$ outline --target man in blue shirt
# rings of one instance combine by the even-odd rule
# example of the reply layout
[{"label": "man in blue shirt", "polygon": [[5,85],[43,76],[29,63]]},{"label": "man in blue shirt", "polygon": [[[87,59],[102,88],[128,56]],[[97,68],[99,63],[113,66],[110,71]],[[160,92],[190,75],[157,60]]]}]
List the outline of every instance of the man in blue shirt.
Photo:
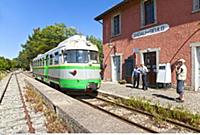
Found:
[{"label": "man in blue shirt", "polygon": [[132,80],[133,86],[133,88],[139,88],[140,72],[140,70],[138,66],[136,65],[134,69],[133,68],[132,76],[133,82]]}]

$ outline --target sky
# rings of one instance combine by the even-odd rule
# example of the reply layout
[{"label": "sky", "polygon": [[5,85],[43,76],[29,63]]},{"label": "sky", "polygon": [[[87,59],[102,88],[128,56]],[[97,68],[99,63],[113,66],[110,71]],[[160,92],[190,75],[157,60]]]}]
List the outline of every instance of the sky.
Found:
[{"label": "sky", "polygon": [[102,25],[94,20],[95,17],[99,15],[106,10],[110,8],[114,5],[120,2],[122,0],[0,0],[0,55],[10,59],[15,58],[18,56],[20,50],[22,50],[21,45],[25,43],[29,35],[31,35],[33,29],[39,27],[43,28],[49,25],[52,25],[56,23],[63,23],[67,26],[71,27],[75,27],[77,30],[85,35],[93,35],[98,38],[102,38]]}]

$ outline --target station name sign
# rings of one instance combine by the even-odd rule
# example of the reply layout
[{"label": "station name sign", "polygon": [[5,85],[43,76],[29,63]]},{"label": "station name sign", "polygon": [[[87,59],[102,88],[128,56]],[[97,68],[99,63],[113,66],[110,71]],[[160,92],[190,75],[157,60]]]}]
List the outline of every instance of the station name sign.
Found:
[{"label": "station name sign", "polygon": [[167,24],[163,24],[158,26],[157,26],[143,30],[136,32],[132,34],[132,38],[135,39],[144,37],[160,33],[167,31],[169,29],[169,25]]}]

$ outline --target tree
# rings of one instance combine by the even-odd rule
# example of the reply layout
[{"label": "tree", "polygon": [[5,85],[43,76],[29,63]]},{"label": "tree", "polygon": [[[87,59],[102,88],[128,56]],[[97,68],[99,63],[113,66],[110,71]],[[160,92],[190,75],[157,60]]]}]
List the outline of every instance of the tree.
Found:
[{"label": "tree", "polygon": [[11,66],[11,60],[8,59],[3,57],[0,57],[0,70],[10,70]]},{"label": "tree", "polygon": [[[29,69],[29,65],[33,59],[34,58],[38,56],[40,54],[42,54],[50,50],[51,49],[56,47],[59,43],[68,38],[74,35],[79,34],[76,29],[70,27],[66,27],[64,24],[60,23],[60,24],[51,25],[44,28],[43,29],[39,28],[34,29],[32,35],[29,35],[27,40],[26,43],[21,45],[23,49],[20,52],[18,57],[17,60],[18,61],[16,65],[26,69]],[[101,40],[96,38],[93,36],[87,36],[87,40],[91,41],[93,44],[97,45],[98,48],[100,53],[100,61],[102,64],[103,58],[102,46],[102,42]]]},{"label": "tree", "polygon": [[23,49],[19,54],[18,59],[20,65],[24,68],[29,69],[29,63],[31,63],[32,59],[36,57],[37,57],[38,54],[42,54],[53,48],[54,48],[62,41],[78,33],[76,30],[77,29],[66,27],[64,24],[60,23],[62,24],[57,24],[45,27],[46,28],[40,29],[42,28],[37,28],[33,30],[33,34],[31,35],[29,35],[28,39],[25,44],[21,45]]},{"label": "tree", "polygon": [[100,61],[101,65],[103,62],[103,51],[102,40],[101,39],[97,39],[97,38],[91,35],[89,36],[87,36],[87,40],[88,40],[92,43],[96,45],[97,45],[97,46],[99,50],[99,56]]}]

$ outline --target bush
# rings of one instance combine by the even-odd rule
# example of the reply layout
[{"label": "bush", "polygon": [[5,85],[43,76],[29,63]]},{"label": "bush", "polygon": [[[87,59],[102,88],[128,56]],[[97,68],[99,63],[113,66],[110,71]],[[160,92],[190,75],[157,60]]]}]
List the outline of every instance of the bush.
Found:
[{"label": "bush", "polygon": [[118,83],[121,84],[126,84],[127,83],[126,80],[119,80]]}]

